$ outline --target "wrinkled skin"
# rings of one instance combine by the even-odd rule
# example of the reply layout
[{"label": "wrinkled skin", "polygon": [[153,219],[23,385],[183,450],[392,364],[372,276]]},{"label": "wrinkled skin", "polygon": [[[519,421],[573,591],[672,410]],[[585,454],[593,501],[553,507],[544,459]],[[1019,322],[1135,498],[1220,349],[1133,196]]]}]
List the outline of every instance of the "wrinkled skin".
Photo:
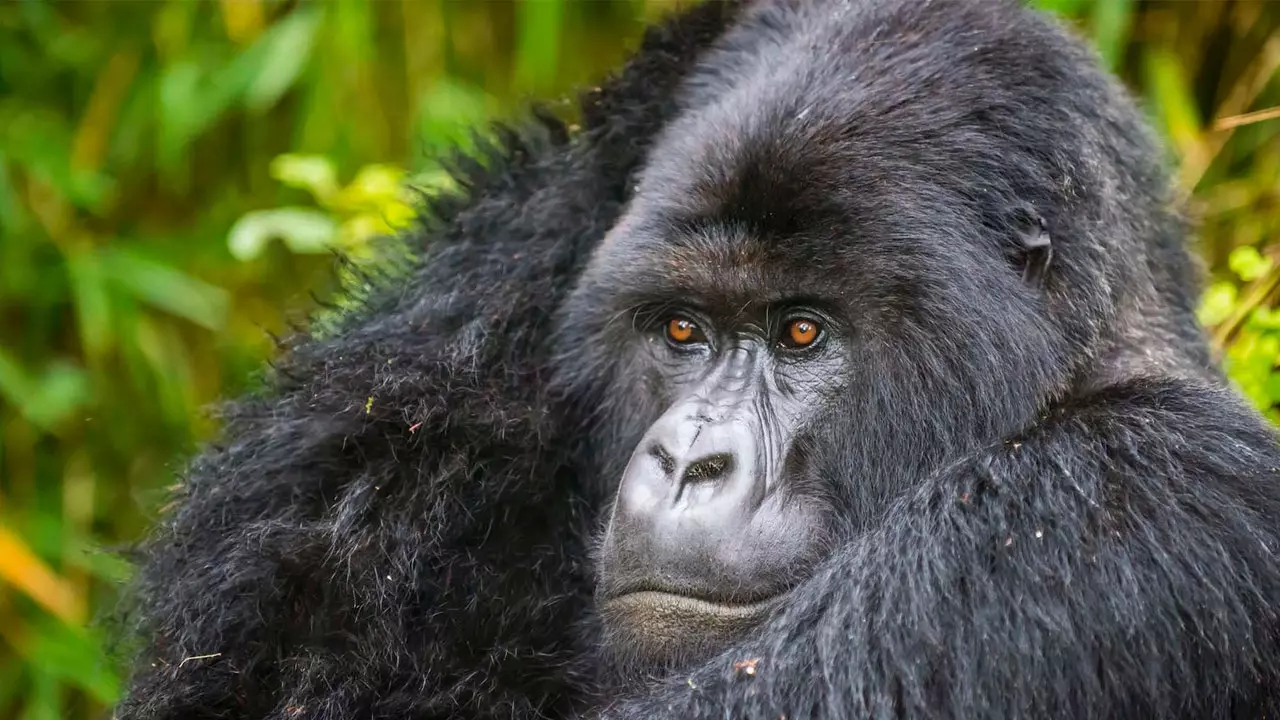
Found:
[{"label": "wrinkled skin", "polygon": [[230,405],[223,441],[191,463],[179,502],[147,545],[133,604],[144,647],[118,718],[468,718],[1261,717],[1278,712],[1280,447],[1270,426],[1225,385],[1191,313],[1199,287],[1158,153],[1130,100],[1078,43],[1043,18],[1003,0],[764,2],[701,6],[654,30],[621,75],[584,99],[583,133],[569,137],[549,119],[504,141],[487,168],[460,168],[467,195],[436,202],[411,242],[421,255],[409,278],[375,284],[365,309],[288,349],[269,388]]}]

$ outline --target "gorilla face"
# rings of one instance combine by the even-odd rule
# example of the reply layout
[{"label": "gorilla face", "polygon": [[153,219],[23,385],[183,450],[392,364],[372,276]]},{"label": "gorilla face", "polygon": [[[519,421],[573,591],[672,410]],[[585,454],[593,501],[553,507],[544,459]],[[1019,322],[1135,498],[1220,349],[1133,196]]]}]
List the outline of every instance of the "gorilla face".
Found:
[{"label": "gorilla face", "polygon": [[815,461],[823,424],[837,414],[852,379],[850,313],[832,280],[787,248],[763,242],[759,229],[718,216],[710,207],[691,216],[642,189],[623,220],[613,229],[587,273],[571,324],[592,333],[592,340],[572,344],[605,351],[588,365],[610,367],[614,385],[603,394],[616,402],[603,410],[613,421],[597,431],[619,460],[601,471],[616,495],[600,547],[598,597],[609,646],[632,662],[672,663],[701,656],[725,644],[765,619],[826,554],[834,535],[837,504]]},{"label": "gorilla face", "polygon": [[667,407],[640,439],[623,474],[603,547],[601,608],[616,642],[642,655],[662,657],[723,643],[761,620],[821,553],[830,505],[805,489],[811,478],[805,434],[848,378],[848,345],[836,313],[797,296],[776,302],[751,302],[736,308],[717,304],[706,293],[639,310],[639,370]]},{"label": "gorilla face", "polygon": [[[788,591],[808,579],[841,541],[867,527],[890,502],[930,469],[1033,418],[1038,403],[1025,387],[1047,387],[1052,326],[1034,315],[1033,298],[996,307],[985,300],[983,287],[1021,288],[1026,268],[983,246],[974,227],[974,246],[940,249],[912,225],[914,198],[901,196],[900,232],[922,234],[917,245],[901,245],[884,234],[885,219],[846,206],[796,213],[795,196],[786,215],[723,199],[733,193],[719,186],[688,194],[648,181],[596,253],[571,305],[567,331],[583,333],[571,363],[584,377],[609,378],[609,386],[592,395],[598,424],[591,428],[603,460],[596,472],[615,497],[598,552],[598,600],[607,648],[630,669],[647,664],[673,668],[725,647],[787,604]],[[746,162],[720,174],[738,179],[753,172]],[[776,199],[788,191],[780,184],[759,191]],[[953,398],[941,409],[934,398]]]},{"label": "gorilla face", "polygon": [[1051,257],[1071,257],[1075,247],[1051,243],[1040,151],[991,114],[937,114],[929,93],[909,86],[883,92],[871,67],[827,52],[815,41],[778,53],[802,68],[819,63],[831,72],[786,74],[785,67],[758,66],[744,56],[710,57],[705,71],[716,83],[691,81],[683,112],[656,140],[626,210],[597,248],[560,320],[561,346],[574,349],[560,363],[587,409],[596,475],[614,501],[598,553],[598,601],[608,646],[629,661],[675,664],[705,656],[765,620],[845,540],[873,526],[889,503],[946,463],[1029,424],[1069,381],[1073,350],[1092,329],[1071,313],[1056,313],[1094,280],[1083,276],[1063,282],[1048,272]]},{"label": "gorilla face", "polygon": [[[572,345],[587,349],[575,362],[596,367],[585,375],[612,378],[598,412],[604,417],[596,432],[607,461],[599,473],[616,494],[598,556],[598,602],[608,648],[627,662],[676,666],[722,648],[769,617],[845,537],[868,525],[889,502],[930,469],[1031,419],[1038,403],[1024,388],[1050,386],[1044,357],[1053,355],[1052,326],[1036,315],[1034,288],[1024,286],[1027,269],[973,229],[967,244],[941,249],[927,233],[967,230],[921,226],[920,198],[904,193],[890,199],[870,187],[859,203],[824,202],[768,177],[749,155],[724,158],[725,166],[684,151],[652,165],[627,211],[596,252],[575,299],[572,324],[589,338]],[[833,166],[820,160],[840,154],[817,145],[782,177],[812,178]],[[984,289],[1002,287],[1015,300],[998,307],[985,299]],[[897,205],[896,219],[867,211]],[[957,398],[939,409],[931,398]],[[769,200],[744,202],[744,193]],[[705,179],[681,190],[689,177]]]}]

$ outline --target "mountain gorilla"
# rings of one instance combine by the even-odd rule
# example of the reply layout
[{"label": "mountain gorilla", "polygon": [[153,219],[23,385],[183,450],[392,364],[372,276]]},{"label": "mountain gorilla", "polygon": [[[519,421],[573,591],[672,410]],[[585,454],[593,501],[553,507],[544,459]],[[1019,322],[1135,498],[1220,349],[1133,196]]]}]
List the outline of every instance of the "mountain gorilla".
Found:
[{"label": "mountain gorilla", "polygon": [[223,444],[198,456],[163,530],[148,544],[136,602],[146,646],[119,718],[416,718],[1259,717],[1280,711],[1280,493],[1277,437],[1220,378],[1192,315],[1197,281],[1157,152],[1129,99],[1080,45],[1046,19],[1007,0],[763,0],[745,5],[702,4],[655,30],[616,80],[585,98],[582,131],[571,136],[551,119],[503,139],[487,162],[459,168],[466,194],[437,201],[412,241],[420,257],[408,279],[375,283],[363,310],[287,350],[270,389],[230,406]]}]

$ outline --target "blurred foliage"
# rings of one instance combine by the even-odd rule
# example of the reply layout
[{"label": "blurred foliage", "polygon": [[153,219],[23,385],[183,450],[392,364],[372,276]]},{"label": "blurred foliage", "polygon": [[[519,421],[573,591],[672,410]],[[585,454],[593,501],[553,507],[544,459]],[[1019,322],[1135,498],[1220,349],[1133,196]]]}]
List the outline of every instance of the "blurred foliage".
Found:
[{"label": "blurred foliage", "polygon": [[[443,149],[472,143],[472,132],[491,119],[509,117],[534,95],[569,113],[564,93],[592,82],[633,48],[644,21],[675,8],[675,0],[464,2],[429,0],[286,2],[275,0],[161,0],[143,3],[0,3],[0,717],[70,718],[99,716],[118,694],[120,668],[89,621],[113,605],[112,589],[129,569],[114,551],[137,539],[154,517],[179,459],[216,428],[202,407],[242,388],[284,332],[334,286],[335,251],[359,258],[372,238],[410,219],[404,180],[429,192],[448,180],[433,160]],[[1275,308],[1280,278],[1280,161],[1280,3],[1261,1],[1037,0],[1074,21],[1094,39],[1104,60],[1142,95],[1179,168],[1212,278],[1201,313],[1237,384],[1259,407],[1280,421],[1280,312]]]}]

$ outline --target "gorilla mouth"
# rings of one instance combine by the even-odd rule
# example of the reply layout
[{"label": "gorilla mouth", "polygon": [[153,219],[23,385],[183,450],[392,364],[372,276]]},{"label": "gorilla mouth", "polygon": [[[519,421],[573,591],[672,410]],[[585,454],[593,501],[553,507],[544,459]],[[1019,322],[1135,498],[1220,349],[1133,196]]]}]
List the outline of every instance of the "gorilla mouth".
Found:
[{"label": "gorilla mouth", "polygon": [[766,609],[780,600],[785,591],[756,599],[742,600],[728,600],[715,597],[661,589],[637,589],[615,595],[605,602],[613,604],[618,603],[661,605],[678,605],[691,610],[712,614],[728,614],[733,615],[756,612],[760,609]]},{"label": "gorilla mouth", "polygon": [[669,661],[718,651],[762,623],[787,595],[786,589],[768,596],[741,600],[694,594],[675,590],[646,587],[618,593],[605,600],[599,607],[612,643],[651,660]]},{"label": "gorilla mouth", "polygon": [[763,583],[748,589],[740,586],[732,592],[722,588],[708,587],[701,583],[670,583],[636,578],[620,579],[605,582],[603,601],[607,603],[624,602],[638,603],[651,602],[664,602],[689,603],[713,612],[736,611],[766,606],[777,602],[793,588],[789,583]]}]

